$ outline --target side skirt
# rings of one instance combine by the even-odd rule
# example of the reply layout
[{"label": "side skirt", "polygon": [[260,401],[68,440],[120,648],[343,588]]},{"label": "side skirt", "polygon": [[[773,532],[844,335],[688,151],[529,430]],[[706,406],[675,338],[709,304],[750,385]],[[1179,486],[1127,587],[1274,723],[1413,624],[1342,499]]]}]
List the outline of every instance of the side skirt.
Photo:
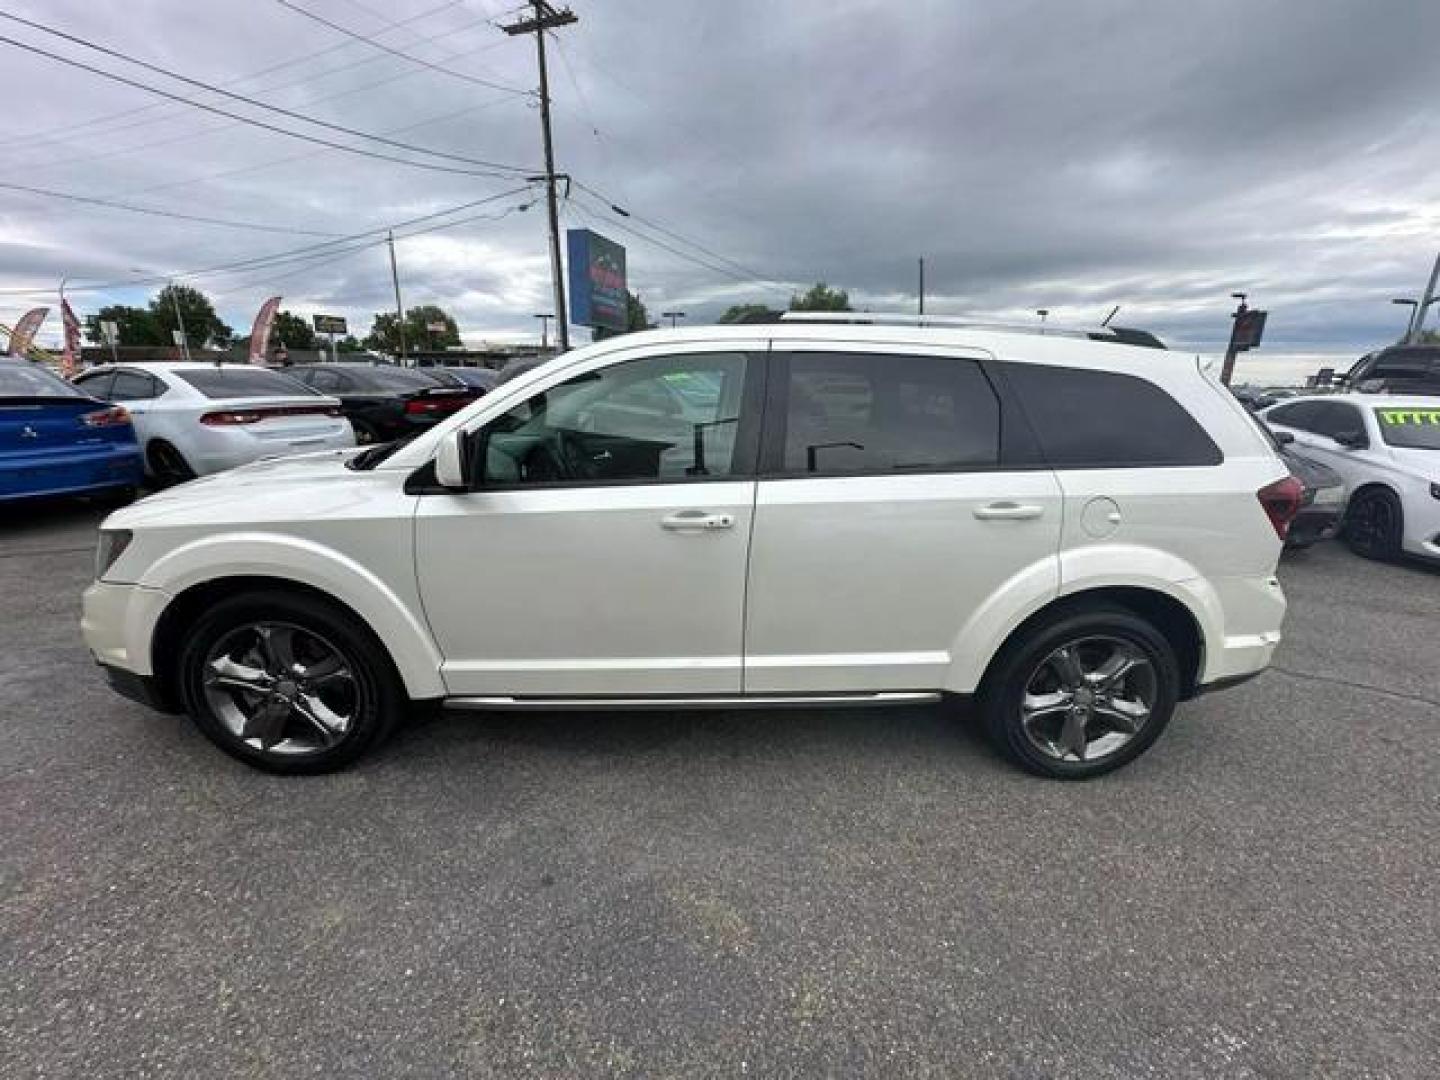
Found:
[{"label": "side skirt", "polygon": [[943,695],[933,691],[891,691],[868,693],[844,693],[799,695],[710,695],[623,697],[545,697],[473,696],[448,698],[443,703],[444,708],[454,710],[537,710],[550,711],[573,710],[584,711],[662,709],[724,709],[835,706],[904,706],[938,702]]}]

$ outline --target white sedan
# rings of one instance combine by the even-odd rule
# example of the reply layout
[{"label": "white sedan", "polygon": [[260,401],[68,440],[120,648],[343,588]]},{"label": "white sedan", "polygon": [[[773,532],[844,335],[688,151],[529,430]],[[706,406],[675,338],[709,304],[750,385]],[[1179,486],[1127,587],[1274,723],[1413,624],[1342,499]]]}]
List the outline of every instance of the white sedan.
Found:
[{"label": "white sedan", "polygon": [[1291,433],[1304,454],[1328,465],[1342,477],[1349,499],[1344,531],[1351,549],[1369,558],[1392,558],[1405,554],[1440,560],[1440,397],[1362,394],[1347,394],[1288,399],[1260,413],[1271,428]]},{"label": "white sedan", "polygon": [[144,450],[147,472],[162,484],[175,483],[270,457],[354,446],[353,428],[341,414],[339,401],[319,394],[284,374],[248,364],[184,363],[124,363],[98,366],[79,375],[73,382],[97,399],[124,404],[131,414],[139,442]]}]

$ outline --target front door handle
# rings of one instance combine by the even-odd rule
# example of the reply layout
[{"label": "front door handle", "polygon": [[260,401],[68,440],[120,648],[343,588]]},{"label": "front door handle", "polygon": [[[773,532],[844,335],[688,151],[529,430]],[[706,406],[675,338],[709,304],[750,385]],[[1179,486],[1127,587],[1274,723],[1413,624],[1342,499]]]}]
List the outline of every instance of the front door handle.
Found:
[{"label": "front door handle", "polygon": [[661,527],[673,531],[709,531],[733,528],[735,521],[734,515],[723,513],[710,513],[700,510],[686,510],[669,515],[661,519]]},{"label": "front door handle", "polygon": [[1045,510],[1042,506],[1033,504],[1022,504],[1011,501],[999,501],[975,508],[973,512],[976,518],[982,520],[1023,520],[1039,518]]}]

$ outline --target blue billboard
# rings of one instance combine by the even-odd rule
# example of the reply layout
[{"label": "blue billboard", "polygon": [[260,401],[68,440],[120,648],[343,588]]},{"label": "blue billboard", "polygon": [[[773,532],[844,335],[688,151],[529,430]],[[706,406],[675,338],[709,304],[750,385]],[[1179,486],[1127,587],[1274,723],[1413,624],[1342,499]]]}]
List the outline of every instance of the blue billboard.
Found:
[{"label": "blue billboard", "polygon": [[624,247],[588,229],[568,229],[567,235],[568,269],[570,297],[570,322],[574,324],[622,331],[627,328],[626,252]]}]

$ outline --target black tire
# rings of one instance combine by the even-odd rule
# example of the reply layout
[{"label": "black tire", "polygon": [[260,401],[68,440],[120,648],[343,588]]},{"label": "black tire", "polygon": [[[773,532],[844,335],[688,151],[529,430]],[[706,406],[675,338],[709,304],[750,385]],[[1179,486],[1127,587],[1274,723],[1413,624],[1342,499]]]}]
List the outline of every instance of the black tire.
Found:
[{"label": "black tire", "polygon": [[1396,560],[1401,554],[1404,521],[1403,507],[1398,498],[1390,489],[1383,487],[1371,487],[1360,492],[1353,498],[1346,514],[1345,539],[1352,552],[1364,558],[1382,561]]},{"label": "black tire", "polygon": [[[382,644],[347,611],[321,599],[283,591],[260,591],[227,598],[206,611],[188,631],[179,662],[179,683],[185,708],[202,732],[224,752],[260,770],[283,774],[318,774],[341,769],[384,741],[404,712],[408,702],[398,675]],[[288,693],[292,703],[298,694],[293,683],[268,695],[207,687],[206,678],[215,653],[257,624],[288,626],[299,642],[317,642],[330,647],[341,659],[347,685],[348,721],[342,732],[330,732],[335,741],[309,750],[300,749],[306,734],[315,735],[297,710],[284,722],[296,735],[266,747],[263,737],[245,738],[233,728],[237,718],[244,719],[247,710]],[[230,701],[229,708],[222,701],[217,712],[216,696]],[[291,659],[300,654],[298,643]]]},{"label": "black tire", "polygon": [[[1131,612],[1116,608],[1063,611],[1034,625],[1006,645],[985,676],[978,701],[980,715],[994,744],[1017,765],[1044,777],[1072,780],[1086,779],[1107,773],[1132,761],[1152,745],[1168,725],[1179,697],[1181,682],[1179,665],[1169,641],[1150,623]],[[1133,653],[1149,665],[1144,687],[1149,694],[1148,714],[1133,733],[1110,732],[1088,743],[1096,757],[1084,760],[1085,733],[1081,735],[1082,754],[1073,760],[1056,755],[1057,746],[1042,749],[1028,729],[1021,710],[1029,688],[1049,672],[1050,659],[1068,645],[1082,650],[1099,648],[1097,642]],[[1058,706],[1062,723],[1075,722],[1082,733],[1100,729],[1106,723],[1101,702],[1086,696],[1082,707],[1088,720],[1077,719],[1076,706]],[[1124,741],[1110,750],[1105,745],[1123,737]],[[1136,689],[1136,701],[1146,697]],[[1107,697],[1103,708],[1114,707]]]},{"label": "black tire", "polygon": [[351,418],[350,422],[355,435],[356,444],[360,446],[368,446],[384,441],[379,431],[370,423],[364,420]]},{"label": "black tire", "polygon": [[147,446],[147,456],[152,474],[156,482],[157,487],[166,488],[195,479],[197,475],[180,452],[172,445],[162,440],[154,440]]}]

